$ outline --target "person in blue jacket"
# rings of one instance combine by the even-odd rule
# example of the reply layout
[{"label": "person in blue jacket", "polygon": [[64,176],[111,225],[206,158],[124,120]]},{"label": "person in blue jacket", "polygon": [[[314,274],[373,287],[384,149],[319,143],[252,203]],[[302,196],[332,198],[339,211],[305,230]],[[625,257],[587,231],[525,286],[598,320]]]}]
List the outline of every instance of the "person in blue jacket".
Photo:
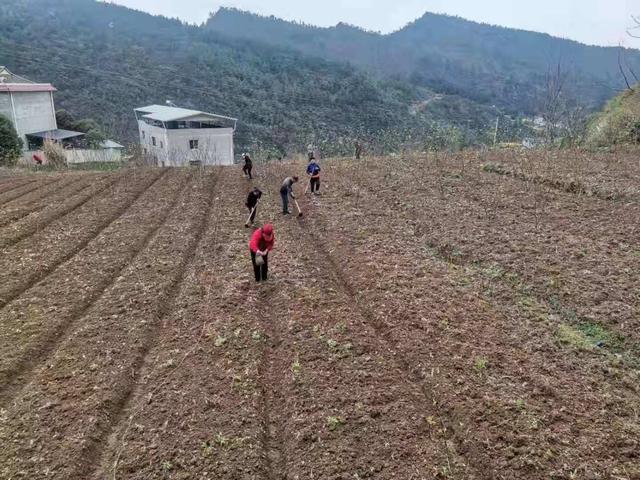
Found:
[{"label": "person in blue jacket", "polygon": [[321,168],[312,156],[309,162],[307,169],[307,173],[310,178],[310,186],[312,194],[319,194],[320,182],[320,176]]}]

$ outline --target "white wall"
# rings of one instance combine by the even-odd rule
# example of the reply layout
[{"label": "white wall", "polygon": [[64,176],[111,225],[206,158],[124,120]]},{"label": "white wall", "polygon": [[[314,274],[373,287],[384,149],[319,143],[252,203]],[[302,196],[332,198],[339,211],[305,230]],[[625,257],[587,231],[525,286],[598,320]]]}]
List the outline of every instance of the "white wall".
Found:
[{"label": "white wall", "polygon": [[[12,122],[15,122],[15,127],[18,134],[23,140],[25,149],[27,146],[27,140],[24,134],[34,133],[51,130],[55,130],[57,126],[51,92],[11,92],[8,96],[10,103],[13,98],[14,111],[12,116],[7,115]],[[6,99],[2,99],[2,105],[6,104]]]},{"label": "white wall", "polygon": [[68,164],[74,164],[96,162],[120,162],[122,159],[121,149],[71,149],[65,151]]},{"label": "white wall", "polygon": [[[96,162],[118,162],[123,161],[121,149],[98,149],[94,150],[82,149],[70,149],[64,151],[68,164],[76,164]],[[45,165],[48,163],[46,156],[42,150],[33,151],[25,150],[18,162],[22,165],[35,166],[36,164],[33,160],[33,156],[36,152],[42,158]]]},{"label": "white wall", "polygon": [[[158,166],[184,166],[193,161],[198,161],[205,165],[234,165],[233,128],[197,129],[177,129],[167,130],[149,125],[142,121],[139,121],[140,138],[141,146],[146,149],[148,155],[156,160]],[[198,150],[190,150],[190,140],[198,140]],[[156,147],[152,143],[152,137],[156,137]],[[141,133],[144,132],[144,139]]]},{"label": "white wall", "polygon": [[9,92],[0,92],[0,115],[6,117],[13,125],[14,121],[13,110],[12,108]]}]

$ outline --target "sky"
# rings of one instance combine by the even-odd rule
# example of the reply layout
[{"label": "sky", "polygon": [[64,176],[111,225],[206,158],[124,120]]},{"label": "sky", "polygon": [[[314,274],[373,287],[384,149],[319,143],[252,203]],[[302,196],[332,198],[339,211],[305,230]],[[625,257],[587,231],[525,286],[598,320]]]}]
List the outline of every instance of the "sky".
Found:
[{"label": "sky", "polygon": [[426,11],[460,16],[467,19],[509,27],[544,32],[556,36],[577,40],[584,43],[609,46],[621,43],[630,47],[640,48],[640,40],[634,40],[625,33],[633,24],[631,15],[640,15],[640,0],[394,0],[325,0],[319,1],[279,0],[110,0],[115,3],[151,13],[180,18],[191,23],[200,23],[205,21],[210,13],[223,6],[237,8],[265,15],[271,15],[288,20],[295,20],[319,26],[332,26],[342,21],[370,30],[386,33],[396,30],[423,15]]}]

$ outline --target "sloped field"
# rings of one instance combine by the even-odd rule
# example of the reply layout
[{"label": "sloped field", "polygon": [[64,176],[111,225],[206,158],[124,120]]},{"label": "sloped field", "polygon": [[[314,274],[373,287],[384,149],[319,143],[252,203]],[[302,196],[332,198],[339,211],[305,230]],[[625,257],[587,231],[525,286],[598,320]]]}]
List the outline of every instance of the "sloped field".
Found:
[{"label": "sloped field", "polygon": [[250,184],[236,168],[176,170],[137,169],[105,174],[76,174],[0,180],[0,479],[119,479],[550,479],[640,478],[640,391],[639,205],[636,195],[615,198],[581,195],[544,183],[485,170],[479,157],[372,159],[361,162],[325,161],[322,196],[303,195],[304,183],[297,187],[304,218],[281,216],[278,189],[283,177],[304,172],[304,164],[258,164],[256,184],[265,192],[257,218],[275,224],[276,248],[270,259],[271,280],[255,286],[249,258],[244,200]]}]

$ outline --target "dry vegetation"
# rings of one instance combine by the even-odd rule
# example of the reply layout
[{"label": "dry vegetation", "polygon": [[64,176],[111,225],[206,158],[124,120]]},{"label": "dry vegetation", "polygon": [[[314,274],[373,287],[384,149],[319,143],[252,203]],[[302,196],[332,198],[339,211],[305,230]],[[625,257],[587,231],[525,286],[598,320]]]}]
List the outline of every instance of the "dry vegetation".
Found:
[{"label": "dry vegetation", "polygon": [[500,479],[640,479],[640,348],[639,162],[632,154],[589,155],[577,152],[519,154],[500,152],[323,162],[323,196],[301,196],[304,218],[279,216],[278,189],[283,176],[304,172],[304,164],[256,164],[256,182],[265,192],[257,219],[274,221],[277,237],[270,283],[257,287],[252,280],[243,202],[250,185],[237,168],[159,170],[143,168],[111,173],[72,173],[0,180],[0,478],[121,479]]}]

